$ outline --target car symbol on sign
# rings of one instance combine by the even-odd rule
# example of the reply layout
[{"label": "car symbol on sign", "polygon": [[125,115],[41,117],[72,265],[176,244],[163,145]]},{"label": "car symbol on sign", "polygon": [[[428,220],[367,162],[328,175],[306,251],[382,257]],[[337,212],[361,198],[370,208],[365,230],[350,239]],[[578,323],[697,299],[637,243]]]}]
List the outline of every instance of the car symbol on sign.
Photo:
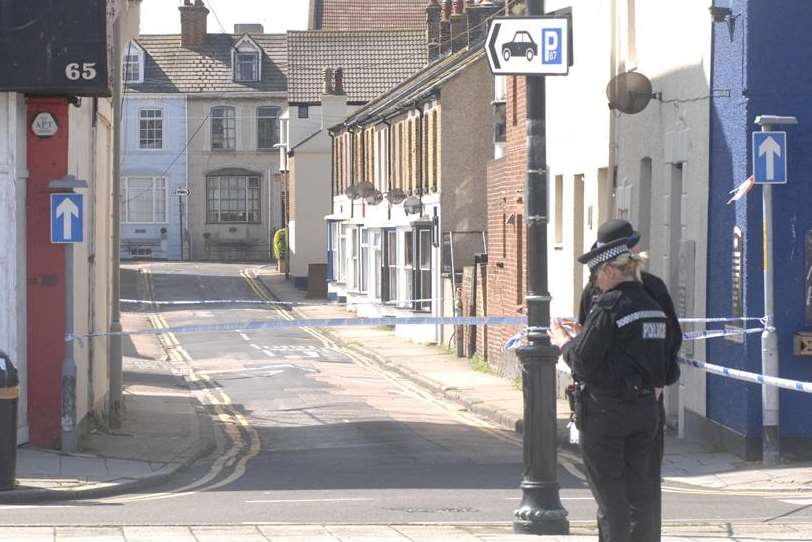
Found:
[{"label": "car symbol on sign", "polygon": [[524,56],[528,61],[532,61],[534,57],[538,54],[538,47],[528,31],[517,31],[512,41],[504,43],[502,49],[502,54],[505,61],[509,61],[512,56]]}]

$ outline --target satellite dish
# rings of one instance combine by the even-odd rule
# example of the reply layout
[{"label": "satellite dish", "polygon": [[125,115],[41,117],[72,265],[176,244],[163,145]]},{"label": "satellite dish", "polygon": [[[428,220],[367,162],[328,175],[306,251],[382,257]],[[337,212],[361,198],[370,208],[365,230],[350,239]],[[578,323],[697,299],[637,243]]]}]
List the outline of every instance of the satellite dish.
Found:
[{"label": "satellite dish", "polygon": [[361,196],[360,195],[357,189],[357,185],[353,184],[347,186],[344,192],[344,195],[348,197],[349,199],[354,200]]},{"label": "satellite dish", "polygon": [[366,196],[365,200],[368,205],[374,206],[380,204],[383,200],[383,194],[379,191],[375,190],[374,192]]},{"label": "satellite dish", "polygon": [[365,181],[356,185],[356,190],[359,196],[360,197],[365,198],[374,193],[376,190],[373,184],[369,182]]},{"label": "satellite dish", "polygon": [[636,114],[641,112],[645,109],[652,98],[657,96],[653,94],[652,82],[645,76],[637,72],[625,72],[611,79],[607,87],[606,92],[610,109],[617,110],[623,113],[630,114]]},{"label": "satellite dish", "polygon": [[387,194],[387,200],[391,203],[396,205],[402,202],[406,199],[405,193],[400,188],[396,188],[391,190]]}]

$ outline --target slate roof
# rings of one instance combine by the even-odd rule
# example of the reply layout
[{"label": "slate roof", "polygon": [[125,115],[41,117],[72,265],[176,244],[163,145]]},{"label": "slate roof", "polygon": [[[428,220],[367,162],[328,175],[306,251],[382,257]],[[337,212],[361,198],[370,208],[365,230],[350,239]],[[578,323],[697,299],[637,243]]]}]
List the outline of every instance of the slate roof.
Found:
[{"label": "slate roof", "polygon": [[426,12],[427,0],[310,0],[309,25],[309,30],[345,31],[407,29],[426,31]]},{"label": "slate roof", "polygon": [[345,120],[345,125],[362,124],[370,120],[389,116],[394,114],[435,90],[448,80],[452,78],[471,65],[485,58],[485,51],[483,45],[483,40],[469,47],[435,62],[356,111]]},{"label": "slate roof", "polygon": [[232,48],[244,35],[208,34],[204,43],[200,47],[188,48],[181,46],[181,35],[142,35],[135,40],[145,51],[144,84],[127,83],[127,93],[181,93],[186,94],[205,93],[274,92],[285,93],[287,89],[287,36],[283,34],[248,34],[262,49],[261,80],[256,82],[234,82],[231,55]]},{"label": "slate roof", "polygon": [[349,103],[366,103],[409,77],[427,64],[427,51],[425,32],[402,31],[331,32],[325,31],[290,31],[288,35],[289,103],[319,103],[323,84],[323,72],[325,68],[344,68],[344,87]]}]

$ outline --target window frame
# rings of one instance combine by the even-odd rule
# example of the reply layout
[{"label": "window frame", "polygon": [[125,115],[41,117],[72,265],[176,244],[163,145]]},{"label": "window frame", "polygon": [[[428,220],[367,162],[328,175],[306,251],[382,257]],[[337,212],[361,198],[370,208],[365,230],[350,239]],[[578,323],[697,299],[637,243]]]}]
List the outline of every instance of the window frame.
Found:
[{"label": "window frame", "polygon": [[[120,204],[121,214],[120,220],[121,224],[136,225],[159,224],[168,224],[168,214],[169,196],[167,187],[168,181],[167,177],[163,176],[145,176],[131,175],[131,176],[121,176]],[[129,194],[130,190],[130,181],[134,179],[144,180],[148,179],[152,181],[152,221],[129,221],[129,207],[127,203],[132,200]],[[163,217],[156,217],[157,206],[155,202],[160,201],[156,197],[156,181],[160,180],[163,184]]]},{"label": "window frame", "polygon": [[[242,50],[236,50],[233,55],[234,63],[234,82],[242,83],[249,82],[258,82],[260,79],[260,58],[259,51],[254,50],[250,51]],[[243,67],[250,67],[251,72],[247,77],[243,72]],[[250,60],[246,60],[240,57],[250,57]]]},{"label": "window frame", "polygon": [[[256,107],[256,149],[259,151],[272,151],[276,149],[276,145],[281,144],[281,124],[280,126],[281,107],[274,105],[264,105]],[[261,146],[260,143],[262,139],[260,121],[267,121],[272,131],[272,142],[270,146]],[[276,114],[271,115],[269,114],[261,115],[262,110],[272,111]]]},{"label": "window frame", "polygon": [[[206,175],[205,182],[205,196],[206,224],[262,224],[262,175]],[[244,205],[244,209],[227,209],[226,212],[233,213],[243,212],[245,220],[223,220],[223,200],[222,193],[223,189],[222,180],[234,181],[242,181],[245,186],[235,188],[239,191],[242,187]],[[218,183],[214,189],[216,201],[216,210],[212,208],[212,189],[211,184],[214,180]],[[226,186],[225,190],[234,191],[234,186]],[[255,197],[251,197],[250,190],[255,190]],[[256,181],[256,187],[251,187],[251,181]],[[212,212],[216,212],[216,219],[212,219]],[[256,206],[249,205],[254,201]],[[252,213],[255,218],[250,220]],[[228,198],[229,202],[234,198]]]},{"label": "window frame", "polygon": [[[212,106],[210,110],[210,150],[217,152],[233,152],[237,150],[237,132],[236,109],[234,106],[224,106]],[[222,132],[223,148],[215,148],[215,126],[218,121],[223,123],[221,128]],[[232,113],[229,115],[218,116],[214,113],[221,110],[224,113]],[[229,141],[233,142],[231,146],[226,145]],[[229,130],[232,132],[230,140],[229,138]],[[231,122],[229,126],[229,119]]]},{"label": "window frame", "polygon": [[[164,150],[164,116],[163,108],[155,106],[143,107],[138,109],[138,123],[137,125],[138,133],[137,137],[138,141],[138,149],[141,151],[159,151]],[[159,142],[159,146],[142,146],[145,139],[143,135],[146,130],[147,134],[151,128],[159,134],[159,138],[154,138]],[[158,117],[146,118],[142,115],[149,112],[158,112]],[[156,123],[158,127],[145,127],[144,123],[151,123]]]},{"label": "window frame", "polygon": [[[145,65],[144,53],[140,46],[131,42],[130,42],[121,57],[122,74],[123,84],[139,84],[144,82],[144,71]],[[127,67],[132,64],[135,64],[137,68],[137,77],[133,78],[127,76],[133,73]],[[135,62],[131,62],[128,58],[135,59]]]}]

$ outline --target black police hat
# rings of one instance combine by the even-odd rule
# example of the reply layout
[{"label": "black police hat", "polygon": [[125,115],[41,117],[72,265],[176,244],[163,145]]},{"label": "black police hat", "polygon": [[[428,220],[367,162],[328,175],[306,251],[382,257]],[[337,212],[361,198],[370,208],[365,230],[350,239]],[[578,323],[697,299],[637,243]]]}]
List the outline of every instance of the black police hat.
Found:
[{"label": "black police hat", "polygon": [[579,262],[587,265],[591,272],[604,263],[614,259],[622,255],[630,253],[629,238],[620,238],[607,243],[596,242],[592,249],[578,258]]}]

